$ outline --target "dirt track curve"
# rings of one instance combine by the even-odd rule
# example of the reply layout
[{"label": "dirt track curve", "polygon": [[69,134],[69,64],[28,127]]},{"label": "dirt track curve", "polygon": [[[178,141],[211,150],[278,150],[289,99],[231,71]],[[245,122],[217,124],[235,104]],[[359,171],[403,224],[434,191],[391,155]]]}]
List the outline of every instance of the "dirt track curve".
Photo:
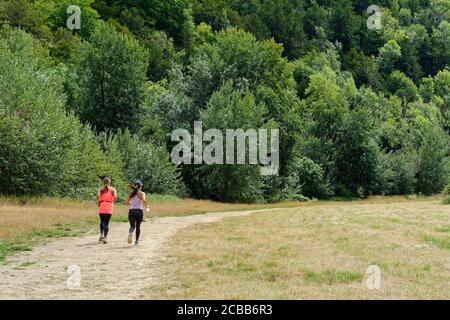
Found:
[{"label": "dirt track curve", "polygon": [[[194,224],[214,222],[226,217],[243,216],[254,212],[269,211],[274,209],[233,212],[211,213],[206,214],[180,217],[167,217],[155,218],[142,224],[141,242],[139,246],[130,245],[126,242],[128,223],[112,223],[107,245],[98,244],[98,234],[96,229],[80,237],[63,238],[51,243],[39,246],[30,251],[10,257],[5,265],[0,266],[0,299],[136,299],[142,296],[143,290],[156,283],[165,270],[166,249],[165,245],[167,240],[179,230]],[[80,273],[80,288],[68,288],[67,281],[76,277],[76,267],[73,273],[69,273],[68,266],[79,266]]]}]

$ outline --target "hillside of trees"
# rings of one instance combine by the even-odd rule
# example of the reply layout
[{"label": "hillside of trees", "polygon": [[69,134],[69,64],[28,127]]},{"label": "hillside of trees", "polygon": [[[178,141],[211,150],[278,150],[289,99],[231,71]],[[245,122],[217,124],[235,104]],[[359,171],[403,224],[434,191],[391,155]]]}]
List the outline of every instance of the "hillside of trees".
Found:
[{"label": "hillside of trees", "polygon": [[[0,195],[65,196],[91,200],[102,177],[109,176],[123,196],[127,180],[141,178],[147,192],[234,202],[259,202],[297,199],[422,193],[428,195],[450,190],[450,112],[450,0],[45,0],[0,0]],[[170,159],[172,131],[180,127],[193,132],[194,121],[203,121],[204,128],[278,128],[280,132],[280,170],[278,175],[262,176],[255,165],[174,165]],[[81,7],[81,29],[70,30],[66,25],[69,4]],[[374,3],[381,8],[381,29],[369,29],[367,8]]]}]

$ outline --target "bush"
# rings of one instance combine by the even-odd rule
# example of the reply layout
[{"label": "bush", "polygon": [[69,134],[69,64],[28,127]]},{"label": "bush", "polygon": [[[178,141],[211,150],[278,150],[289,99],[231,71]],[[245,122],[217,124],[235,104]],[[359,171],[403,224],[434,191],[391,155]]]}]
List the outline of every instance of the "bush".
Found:
[{"label": "bush", "polygon": [[178,167],[173,164],[170,159],[169,154],[164,147],[156,146],[148,142],[143,142],[136,136],[131,135],[129,131],[118,131],[118,133],[112,141],[117,144],[117,147],[121,154],[123,161],[123,170],[126,180],[131,181],[139,178],[143,183],[145,192],[178,196],[182,196],[186,194],[186,189],[180,178],[180,173]]},{"label": "bush", "polygon": [[419,164],[417,182],[417,190],[422,193],[429,195],[440,192],[447,181],[448,167],[445,166],[449,164],[448,163],[445,158],[449,150],[449,143],[448,136],[441,128],[433,127],[425,133],[424,142],[419,152]]},{"label": "bush", "polygon": [[134,176],[142,181],[146,192],[170,195],[179,196],[185,195],[186,191],[180,179],[180,173],[177,167],[171,163],[168,152],[164,148],[155,146],[149,143],[141,143],[137,145],[137,157],[131,160],[130,167],[126,169],[127,175],[129,177]]},{"label": "bush", "polygon": [[444,188],[442,192],[443,194],[448,195],[450,194],[450,184],[447,184]]},{"label": "bush", "polygon": [[312,160],[306,157],[295,157],[289,165],[287,170],[289,178],[292,178],[291,184],[295,185],[298,193],[309,198],[317,197],[318,198],[323,198],[330,195],[330,190],[328,185],[325,181],[323,168]]},{"label": "bush", "polygon": [[415,192],[416,185],[417,181],[416,177],[418,162],[418,155],[413,151],[400,150],[400,151],[384,154],[386,153],[380,154],[380,165],[378,175],[378,183],[377,193],[391,195],[411,194]]}]

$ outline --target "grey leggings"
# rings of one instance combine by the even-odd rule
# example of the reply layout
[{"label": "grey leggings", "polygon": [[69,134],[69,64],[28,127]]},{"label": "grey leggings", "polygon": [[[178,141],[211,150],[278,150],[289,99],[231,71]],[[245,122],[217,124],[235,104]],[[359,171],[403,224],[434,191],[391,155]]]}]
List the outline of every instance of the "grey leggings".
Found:
[{"label": "grey leggings", "polygon": [[136,229],[136,241],[138,241],[140,236],[140,226],[143,220],[143,210],[141,209],[130,209],[129,212],[129,217],[130,227],[129,232],[131,233],[135,231]]}]

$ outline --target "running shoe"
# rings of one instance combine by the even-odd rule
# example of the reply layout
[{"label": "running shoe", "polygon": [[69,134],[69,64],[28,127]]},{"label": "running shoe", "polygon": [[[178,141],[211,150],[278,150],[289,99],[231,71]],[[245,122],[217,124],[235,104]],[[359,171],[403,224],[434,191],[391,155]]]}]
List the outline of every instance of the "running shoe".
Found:
[{"label": "running shoe", "polygon": [[129,233],[127,240],[128,244],[131,244],[132,242],[132,237],[133,233]]},{"label": "running shoe", "polygon": [[105,237],[104,236],[102,240],[103,244],[107,244],[107,238]]}]

